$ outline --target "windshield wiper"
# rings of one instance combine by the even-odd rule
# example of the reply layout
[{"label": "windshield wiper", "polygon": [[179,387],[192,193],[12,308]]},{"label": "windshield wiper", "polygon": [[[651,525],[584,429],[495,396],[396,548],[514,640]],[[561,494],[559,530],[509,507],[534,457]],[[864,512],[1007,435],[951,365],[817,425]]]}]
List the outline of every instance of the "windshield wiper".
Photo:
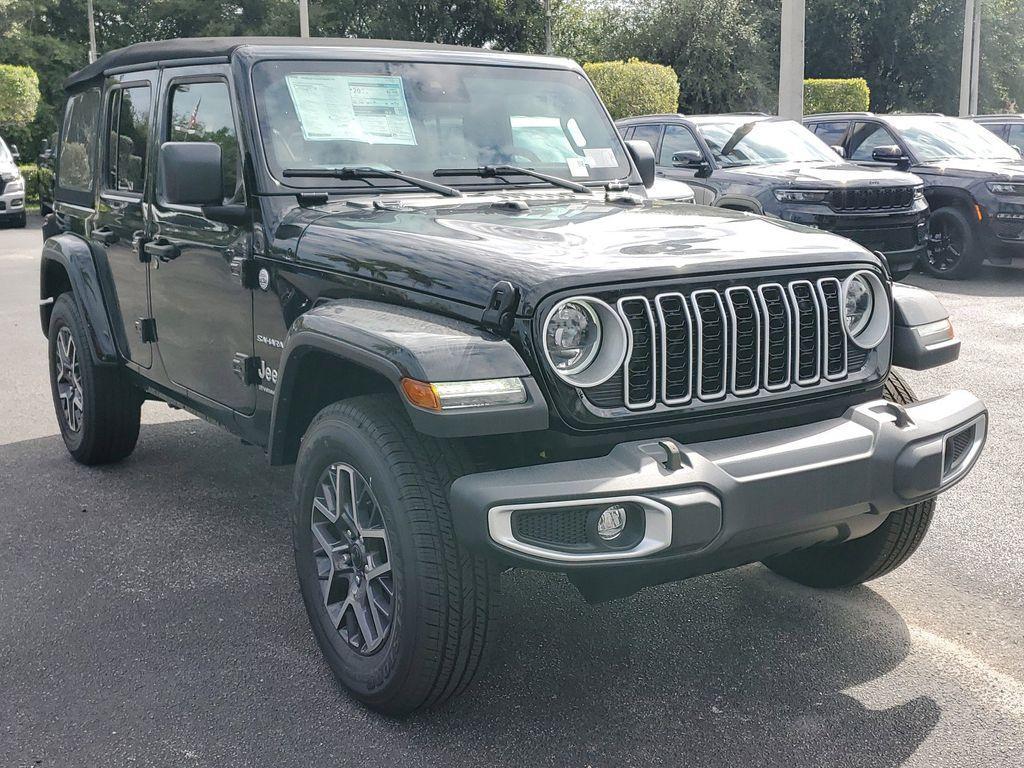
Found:
[{"label": "windshield wiper", "polygon": [[450,197],[461,197],[462,193],[455,188],[404,174],[399,171],[383,169],[366,166],[345,166],[334,168],[313,168],[307,169],[301,168],[285,169],[282,173],[283,177],[322,178],[334,178],[342,180],[365,180],[379,178],[394,179],[433,192]]},{"label": "windshield wiper", "polygon": [[556,186],[591,195],[592,190],[587,186],[560,177],[539,172],[532,169],[509,165],[486,165],[473,168],[443,168],[437,169],[432,173],[436,177],[445,177],[473,175],[483,178],[497,178],[509,175],[517,175],[535,178]]}]

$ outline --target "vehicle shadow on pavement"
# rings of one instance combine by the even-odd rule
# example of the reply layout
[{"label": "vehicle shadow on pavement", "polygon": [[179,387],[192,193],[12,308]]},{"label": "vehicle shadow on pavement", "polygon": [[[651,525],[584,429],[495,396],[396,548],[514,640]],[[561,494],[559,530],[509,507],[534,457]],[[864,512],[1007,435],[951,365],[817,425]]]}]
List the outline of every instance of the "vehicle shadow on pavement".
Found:
[{"label": "vehicle shadow on pavement", "polygon": [[759,565],[650,589],[628,599],[590,607],[561,576],[518,572],[504,575],[503,632],[491,671],[463,696],[439,710],[394,722],[354,704],[331,676],[312,639],[294,580],[289,533],[290,468],[268,469],[261,453],[195,419],[145,427],[137,453],[119,465],[93,470],[71,463],[57,436],[0,446],[0,700],[0,765],[174,765],[629,766],[900,766],[939,722],[939,706],[922,696],[885,710],[871,710],[845,689],[874,680],[899,665],[910,649],[906,624],[888,603],[869,588],[823,593],[792,585]]},{"label": "vehicle shadow on pavement", "polygon": [[934,292],[980,297],[1007,297],[1024,296],[1024,269],[1013,267],[1004,267],[984,265],[976,277],[968,280],[942,280],[918,272],[906,278],[904,282]]}]

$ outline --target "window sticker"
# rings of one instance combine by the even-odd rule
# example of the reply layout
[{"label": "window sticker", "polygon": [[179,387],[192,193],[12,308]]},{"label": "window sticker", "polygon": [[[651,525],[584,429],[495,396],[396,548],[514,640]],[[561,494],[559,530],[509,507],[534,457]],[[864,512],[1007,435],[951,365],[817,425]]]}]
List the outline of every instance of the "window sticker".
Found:
[{"label": "window sticker", "polygon": [[286,81],[305,139],[311,141],[349,140],[372,144],[417,145],[404,90],[402,78],[397,76],[364,76],[305,74],[291,74],[286,76]]},{"label": "window sticker", "polygon": [[566,124],[566,127],[576,145],[580,147],[585,147],[587,143],[586,139],[579,127],[579,126],[575,118],[571,118]]},{"label": "window sticker", "polygon": [[587,165],[592,168],[614,168],[619,166],[612,148],[594,148],[584,150]]},{"label": "window sticker", "polygon": [[566,158],[566,160],[570,173],[573,177],[582,178],[589,177],[589,170],[585,157],[573,156]]}]

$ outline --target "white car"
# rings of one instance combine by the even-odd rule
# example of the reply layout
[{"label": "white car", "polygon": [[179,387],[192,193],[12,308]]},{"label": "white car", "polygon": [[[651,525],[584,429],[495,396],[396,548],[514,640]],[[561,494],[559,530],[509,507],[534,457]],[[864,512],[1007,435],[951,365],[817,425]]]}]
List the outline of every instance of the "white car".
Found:
[{"label": "white car", "polygon": [[0,223],[12,225],[16,227],[26,227],[25,197],[26,182],[17,165],[17,161],[20,157],[16,146],[9,147],[0,136]]}]

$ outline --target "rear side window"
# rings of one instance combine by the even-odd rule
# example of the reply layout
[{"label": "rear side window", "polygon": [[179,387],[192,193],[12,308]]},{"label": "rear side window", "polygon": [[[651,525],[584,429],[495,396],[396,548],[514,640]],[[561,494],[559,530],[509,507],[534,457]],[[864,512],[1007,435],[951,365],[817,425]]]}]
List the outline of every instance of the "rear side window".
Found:
[{"label": "rear side window", "polygon": [[813,125],[813,130],[816,136],[825,143],[831,146],[837,146],[842,145],[844,137],[847,131],[848,123],[844,122],[821,122]]},{"label": "rear side window", "polygon": [[664,137],[658,164],[664,166],[672,166],[674,154],[685,151],[696,151],[700,152],[700,148],[690,130],[682,126],[674,125],[666,125]]},{"label": "rear side window", "polygon": [[69,99],[65,111],[58,169],[58,184],[60,188],[76,192],[91,192],[93,188],[93,178],[97,149],[97,130],[99,114],[100,95],[98,88],[77,93]]},{"label": "rear side window", "polygon": [[1000,138],[1004,138],[1004,133],[1005,125],[1000,123],[978,123],[991,132]]},{"label": "rear side window", "polygon": [[894,137],[884,126],[874,123],[856,123],[850,142],[850,159],[857,161],[871,161],[873,157],[873,150],[881,146],[890,146],[899,144]]},{"label": "rear side window", "polygon": [[635,129],[631,140],[640,140],[647,141],[655,152],[657,152],[662,129],[660,125],[637,125]]},{"label": "rear side window", "polygon": [[168,140],[175,142],[195,141],[216,143],[221,146],[225,201],[230,202],[241,198],[239,163],[240,157],[229,89],[225,82],[201,82],[197,83],[184,83],[173,86],[170,92],[170,127]]},{"label": "rear side window", "polygon": [[115,90],[112,95],[108,141],[106,184],[108,189],[124,192],[142,194],[144,187],[150,116],[151,94],[149,85]]}]

